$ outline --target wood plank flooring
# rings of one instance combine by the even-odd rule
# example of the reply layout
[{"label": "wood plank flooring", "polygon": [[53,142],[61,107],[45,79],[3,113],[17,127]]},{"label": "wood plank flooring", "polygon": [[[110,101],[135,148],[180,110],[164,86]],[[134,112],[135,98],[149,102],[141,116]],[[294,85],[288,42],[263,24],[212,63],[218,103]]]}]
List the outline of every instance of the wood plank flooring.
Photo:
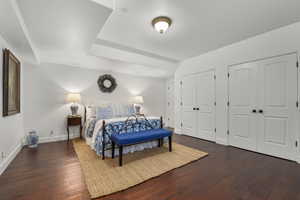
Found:
[{"label": "wood plank flooring", "polygon": [[[300,165],[292,162],[239,149],[220,145],[190,137],[176,135],[173,141],[208,152],[210,156],[183,167],[172,171],[125,191],[101,198],[101,200],[219,200],[300,200]],[[24,148],[0,178],[0,200],[89,200],[89,195],[84,182],[84,178],[80,168],[80,165],[71,143],[63,142],[55,142],[57,143],[42,144],[36,149],[32,149]]]}]

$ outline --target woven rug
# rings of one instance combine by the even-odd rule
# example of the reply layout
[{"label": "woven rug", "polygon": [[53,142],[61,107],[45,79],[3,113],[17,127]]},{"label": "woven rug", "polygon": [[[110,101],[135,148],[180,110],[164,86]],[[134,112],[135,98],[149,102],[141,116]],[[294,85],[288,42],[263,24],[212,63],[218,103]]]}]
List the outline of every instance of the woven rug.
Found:
[{"label": "woven rug", "polygon": [[81,165],[84,174],[87,187],[92,198],[96,198],[124,190],[141,183],[154,177],[156,177],[171,170],[177,168],[204,157],[207,153],[178,144],[173,143],[173,152],[168,152],[167,144],[161,148],[155,148],[133,153],[127,154],[123,156],[123,167],[118,167],[118,156],[115,159],[107,158],[103,160],[82,140],[73,140],[73,144]]}]

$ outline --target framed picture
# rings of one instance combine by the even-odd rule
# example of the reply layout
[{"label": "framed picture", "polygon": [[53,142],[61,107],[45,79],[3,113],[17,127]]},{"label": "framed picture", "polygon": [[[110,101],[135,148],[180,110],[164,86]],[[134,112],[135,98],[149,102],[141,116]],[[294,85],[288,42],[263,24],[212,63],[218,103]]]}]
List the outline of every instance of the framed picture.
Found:
[{"label": "framed picture", "polygon": [[8,116],[20,113],[20,62],[8,49],[4,49],[3,52],[3,117]]}]

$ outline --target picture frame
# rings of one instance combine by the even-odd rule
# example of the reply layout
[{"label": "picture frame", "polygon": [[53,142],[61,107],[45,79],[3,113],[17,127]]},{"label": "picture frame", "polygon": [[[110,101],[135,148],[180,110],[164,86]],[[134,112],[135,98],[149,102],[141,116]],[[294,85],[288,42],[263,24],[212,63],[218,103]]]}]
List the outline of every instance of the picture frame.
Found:
[{"label": "picture frame", "polygon": [[4,49],[3,52],[3,117],[9,116],[20,113],[20,73],[21,63],[11,51],[7,49]]}]

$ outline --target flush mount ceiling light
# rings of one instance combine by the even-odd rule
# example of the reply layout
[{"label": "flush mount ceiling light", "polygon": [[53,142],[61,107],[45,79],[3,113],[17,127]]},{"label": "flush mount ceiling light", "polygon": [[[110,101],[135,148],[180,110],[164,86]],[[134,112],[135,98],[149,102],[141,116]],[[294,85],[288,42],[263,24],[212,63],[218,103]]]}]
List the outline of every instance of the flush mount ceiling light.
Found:
[{"label": "flush mount ceiling light", "polygon": [[152,24],[155,30],[162,34],[166,32],[169,27],[171,26],[172,20],[168,17],[162,16],[158,16],[160,17],[157,17],[152,20]]}]

